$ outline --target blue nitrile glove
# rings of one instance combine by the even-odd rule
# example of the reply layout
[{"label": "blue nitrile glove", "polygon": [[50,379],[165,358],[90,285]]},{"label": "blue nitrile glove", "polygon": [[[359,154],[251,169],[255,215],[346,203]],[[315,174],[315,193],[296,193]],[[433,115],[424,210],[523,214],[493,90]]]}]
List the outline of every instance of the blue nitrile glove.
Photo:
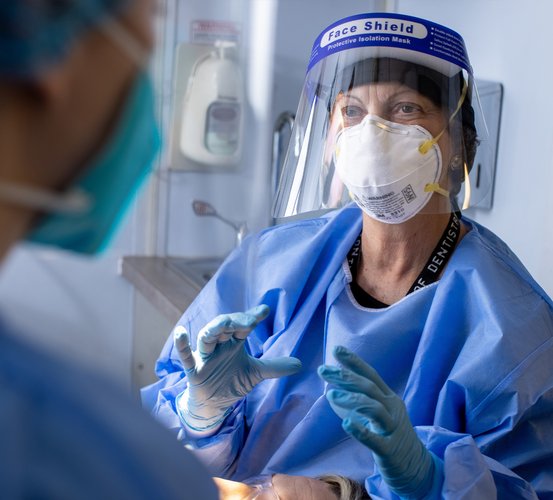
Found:
[{"label": "blue nitrile glove", "polygon": [[410,498],[422,498],[430,492],[433,484],[435,464],[431,454],[419,439],[409,419],[404,403],[384,382],[375,370],[352,352],[341,346],[334,348],[334,357],[342,367],[323,365],[319,367],[318,372],[322,379],[339,388],[328,390],[326,396],[332,408],[342,420],[343,429],[370,449],[383,479],[398,496]]},{"label": "blue nitrile glove", "polygon": [[276,378],[297,373],[301,368],[301,363],[297,358],[285,357],[266,360],[254,358],[247,353],[244,344],[244,340],[257,324],[268,316],[269,308],[263,304],[248,311],[220,315],[210,322],[198,333],[197,350],[193,352],[190,347],[188,333],[181,325],[174,330],[174,344],[183,364],[188,382],[187,389],[177,397],[176,403],[179,414],[184,424],[197,433],[208,434],[215,432],[225,418],[231,411],[234,404],[248,394],[257,384],[265,379]]}]

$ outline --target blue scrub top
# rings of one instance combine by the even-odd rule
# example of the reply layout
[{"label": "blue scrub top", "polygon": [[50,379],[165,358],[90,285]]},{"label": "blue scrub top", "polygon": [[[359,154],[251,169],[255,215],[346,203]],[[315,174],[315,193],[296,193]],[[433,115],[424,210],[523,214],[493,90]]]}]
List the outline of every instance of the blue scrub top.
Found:
[{"label": "blue scrub top", "polygon": [[[403,398],[415,429],[422,442],[443,462],[443,484],[439,496],[446,498],[487,498],[504,497],[531,498],[553,496],[553,362],[553,304],[508,247],[487,229],[464,218],[469,230],[455,251],[440,281],[416,291],[385,309],[368,309],[357,304],[350,291],[351,275],[345,258],[362,226],[360,209],[352,205],[328,216],[271,228],[251,237],[231,255],[179,321],[193,336],[217,314],[245,310],[262,303],[270,305],[271,313],[247,339],[251,354],[266,358],[291,355],[300,358],[304,367],[298,375],[262,382],[237,406],[216,435],[204,439],[185,438],[214,474],[238,480],[261,474],[277,472],[313,476],[335,472],[363,482],[373,498],[394,498],[375,467],[370,450],[346,434],[324,395],[327,386],[315,373],[321,363],[334,363],[331,353],[336,344],[346,345],[375,367],[389,386]],[[175,409],[175,398],[184,390],[187,381],[170,336],[156,365],[160,382],[143,389],[143,401],[167,427],[177,430],[183,428]]]},{"label": "blue scrub top", "polygon": [[113,383],[53,355],[34,348],[18,339],[17,334],[0,321],[0,497],[4,499],[143,499],[218,499],[217,491],[205,468],[166,430],[125,393],[117,389]]}]

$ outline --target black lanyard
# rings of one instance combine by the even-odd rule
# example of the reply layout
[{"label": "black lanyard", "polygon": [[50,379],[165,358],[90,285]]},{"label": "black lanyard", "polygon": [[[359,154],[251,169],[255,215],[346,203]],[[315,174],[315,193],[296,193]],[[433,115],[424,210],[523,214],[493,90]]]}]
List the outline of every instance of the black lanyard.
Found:
[{"label": "black lanyard", "polygon": [[[437,281],[442,271],[447,264],[459,239],[460,231],[460,222],[457,213],[452,212],[450,217],[449,222],[442,235],[439,242],[432,252],[427,262],[419,275],[415,280],[406,295]],[[361,233],[349,251],[347,258],[351,273],[355,281],[357,266],[361,251]]]},{"label": "black lanyard", "polygon": [[449,260],[458,241],[460,233],[460,224],[459,219],[456,213],[452,212],[449,220],[449,224],[444,231],[439,242],[433,251],[425,266],[408,291],[407,295],[438,280],[439,276]]}]

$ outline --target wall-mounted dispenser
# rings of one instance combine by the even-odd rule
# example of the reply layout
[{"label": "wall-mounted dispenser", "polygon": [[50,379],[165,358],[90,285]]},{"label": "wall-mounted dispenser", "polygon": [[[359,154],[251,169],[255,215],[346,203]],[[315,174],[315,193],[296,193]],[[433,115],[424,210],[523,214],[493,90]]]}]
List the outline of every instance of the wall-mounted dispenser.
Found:
[{"label": "wall-mounted dispenser", "polygon": [[[498,147],[499,141],[501,114],[503,95],[503,87],[501,83],[492,81],[481,80],[477,80],[476,83],[478,90],[480,103],[486,123],[485,127],[479,120],[479,114],[476,115],[476,125],[477,131],[483,130],[487,127],[487,136],[489,143],[489,148],[478,148],[474,162],[473,167],[470,173],[471,188],[476,198],[482,200],[473,208],[478,209],[491,209],[493,204],[493,198]],[[481,175],[482,172],[487,172],[488,176]],[[484,194],[478,194],[479,190]]]},{"label": "wall-mounted dispenser", "polygon": [[243,124],[243,106],[244,100],[241,70],[236,57],[236,43],[228,41],[217,41],[209,52],[202,55],[196,60],[191,70],[182,106],[181,129],[178,143],[182,156],[199,164],[217,168],[234,166],[240,161]]}]

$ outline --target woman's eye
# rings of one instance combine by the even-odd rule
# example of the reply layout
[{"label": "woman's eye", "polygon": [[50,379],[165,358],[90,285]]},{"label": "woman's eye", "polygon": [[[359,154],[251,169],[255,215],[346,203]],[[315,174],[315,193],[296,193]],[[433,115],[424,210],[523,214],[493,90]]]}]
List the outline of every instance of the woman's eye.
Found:
[{"label": "woman's eye", "polygon": [[366,114],[365,110],[358,106],[350,105],[342,107],[341,111],[344,121],[346,125],[350,125],[353,123],[360,122]]},{"label": "woman's eye", "polygon": [[412,103],[401,103],[396,105],[394,110],[396,115],[411,116],[420,114],[422,111],[421,107],[416,104]]}]

